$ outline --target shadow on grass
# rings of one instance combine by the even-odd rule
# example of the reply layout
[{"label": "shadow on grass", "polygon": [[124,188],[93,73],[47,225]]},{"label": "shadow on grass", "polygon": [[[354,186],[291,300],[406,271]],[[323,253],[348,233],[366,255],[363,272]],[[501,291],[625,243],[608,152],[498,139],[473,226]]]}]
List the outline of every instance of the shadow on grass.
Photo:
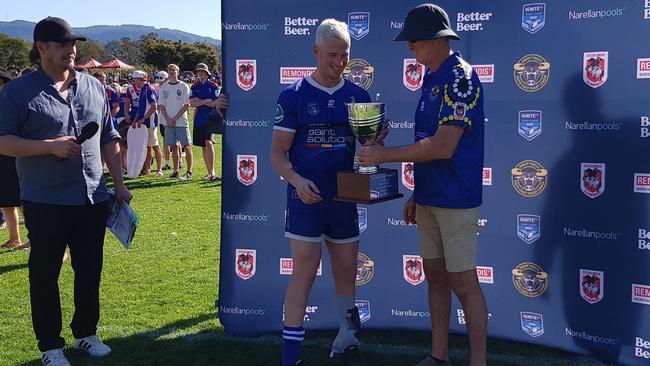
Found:
[{"label": "shadow on grass", "polygon": [[207,188],[220,187],[222,184],[222,180],[219,180],[215,181],[202,181],[199,186],[201,188]]},{"label": "shadow on grass", "polygon": [[18,264],[10,265],[0,266],[0,275],[2,275],[13,271],[23,269],[28,267],[28,264],[26,263],[20,263],[22,264]]},{"label": "shadow on grass", "polygon": [[140,180],[142,179],[126,180],[124,181],[125,185],[129,190],[138,189],[145,189],[152,188],[167,187],[176,185],[180,185],[192,182],[178,179],[170,179],[161,177],[160,179],[152,180]]},{"label": "shadow on grass", "polygon": [[[196,318],[181,320],[150,331],[119,338],[111,338],[105,339],[114,351],[109,357],[95,359],[89,357],[82,351],[71,349],[66,350],[66,355],[73,365],[181,365],[185,366],[206,365],[229,366],[277,366],[281,344],[281,340],[278,334],[252,338],[242,338],[230,336],[220,327],[187,334],[188,329],[215,318],[213,314],[205,314]],[[362,338],[365,357],[369,366],[404,366],[416,364],[426,355],[429,349],[429,333],[417,331],[378,331],[372,330],[363,332]],[[492,366],[540,365],[602,365],[585,357],[548,348],[514,342],[498,340],[488,340],[488,364]],[[304,363],[311,366],[335,365],[329,360],[329,347],[336,334],[336,331],[308,331],[302,350]],[[455,365],[467,365],[469,361],[467,338],[463,336],[451,335],[450,340],[450,355]],[[19,365],[24,366],[35,366],[41,363],[36,359]]]}]

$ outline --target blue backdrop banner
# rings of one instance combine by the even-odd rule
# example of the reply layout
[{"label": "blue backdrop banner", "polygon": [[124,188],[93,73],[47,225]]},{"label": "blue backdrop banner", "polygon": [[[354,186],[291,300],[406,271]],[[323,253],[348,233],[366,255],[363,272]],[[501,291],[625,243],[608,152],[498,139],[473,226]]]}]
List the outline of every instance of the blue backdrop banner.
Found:
[{"label": "blue backdrop banner", "polygon": [[[650,0],[551,1],[547,2],[447,0],[438,3],[448,11],[453,26],[463,40],[451,42],[480,76],[485,89],[485,166],[483,174],[483,202],[479,222],[478,274],[489,306],[489,336],[555,347],[627,365],[647,365],[650,361],[650,43]],[[228,333],[249,336],[282,330],[283,298],[292,270],[288,241],[284,236],[286,184],[270,167],[269,152],[277,97],[286,86],[312,72],[316,64],[312,52],[317,25],[326,17],[348,22],[352,43],[347,77],[384,101],[392,124],[386,145],[410,144],[414,139],[413,120],[424,70],[402,42],[391,41],[402,28],[405,15],[419,1],[246,1],[223,0],[222,10],[224,90],[231,98],[223,139],[223,201],[219,301],[220,320]],[[416,227],[405,223],[402,216],[403,199],[370,206],[358,205],[361,240],[358,262],[357,301],[365,328],[428,330],[430,323]],[[338,328],[338,317],[327,254],[312,290],[305,318],[306,329]],[[383,165],[401,170],[400,192],[409,197],[414,186],[411,163]],[[451,323],[452,331],[465,333],[464,311],[454,298]]]}]

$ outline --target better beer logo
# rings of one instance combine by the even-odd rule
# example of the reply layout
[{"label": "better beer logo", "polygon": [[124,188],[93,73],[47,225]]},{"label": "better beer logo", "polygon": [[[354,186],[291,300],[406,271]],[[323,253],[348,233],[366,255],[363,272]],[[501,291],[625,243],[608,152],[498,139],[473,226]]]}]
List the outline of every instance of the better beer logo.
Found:
[{"label": "better beer logo", "polygon": [[517,291],[521,294],[528,297],[537,297],[543,294],[547,288],[548,274],[538,265],[531,262],[522,262],[512,270],[512,278],[513,284]]},{"label": "better beer logo", "polygon": [[516,165],[511,171],[512,175],[512,184],[514,189],[521,195],[525,197],[535,197],[542,193],[546,188],[548,177],[548,171],[538,162],[531,160],[524,160]]},{"label": "better beer logo", "polygon": [[517,86],[522,90],[526,92],[537,92],[545,86],[550,76],[550,70],[551,64],[542,56],[535,54],[529,54],[522,57],[518,62],[514,64],[514,78]]},{"label": "better beer logo", "polygon": [[366,60],[362,59],[351,59],[348,63],[343,73],[344,78],[365,89],[368,90],[372,84],[374,77],[374,68]]}]

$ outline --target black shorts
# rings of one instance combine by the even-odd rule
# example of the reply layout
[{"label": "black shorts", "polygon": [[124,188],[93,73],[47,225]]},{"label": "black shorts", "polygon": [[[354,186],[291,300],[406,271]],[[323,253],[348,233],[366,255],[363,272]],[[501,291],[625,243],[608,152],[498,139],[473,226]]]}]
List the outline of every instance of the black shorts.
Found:
[{"label": "black shorts", "polygon": [[0,178],[0,203],[0,207],[17,207],[21,206],[20,193],[19,185],[15,165],[15,158],[2,155],[0,155]]},{"label": "black shorts", "polygon": [[214,141],[212,139],[212,134],[207,131],[206,125],[201,126],[197,126],[195,125],[193,129],[192,143],[194,146],[198,146],[205,147],[205,141],[208,140],[212,142],[214,145]]},{"label": "black shorts", "polygon": [[164,141],[165,133],[165,126],[163,125],[158,125],[160,133],[163,138]]}]

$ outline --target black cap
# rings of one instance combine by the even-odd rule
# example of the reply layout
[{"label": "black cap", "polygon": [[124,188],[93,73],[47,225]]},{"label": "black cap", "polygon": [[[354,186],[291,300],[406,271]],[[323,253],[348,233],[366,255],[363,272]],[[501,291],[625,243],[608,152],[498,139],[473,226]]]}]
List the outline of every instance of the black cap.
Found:
[{"label": "black cap", "polygon": [[406,41],[429,40],[437,38],[446,37],[460,41],[460,37],[451,29],[448,15],[440,6],[428,3],[424,3],[410,10],[406,17],[402,31],[394,38],[394,41]]},{"label": "black cap", "polygon": [[64,43],[72,41],[87,41],[86,37],[74,34],[69,23],[62,19],[57,17],[47,17],[36,24],[33,35],[34,41],[51,42]]}]

